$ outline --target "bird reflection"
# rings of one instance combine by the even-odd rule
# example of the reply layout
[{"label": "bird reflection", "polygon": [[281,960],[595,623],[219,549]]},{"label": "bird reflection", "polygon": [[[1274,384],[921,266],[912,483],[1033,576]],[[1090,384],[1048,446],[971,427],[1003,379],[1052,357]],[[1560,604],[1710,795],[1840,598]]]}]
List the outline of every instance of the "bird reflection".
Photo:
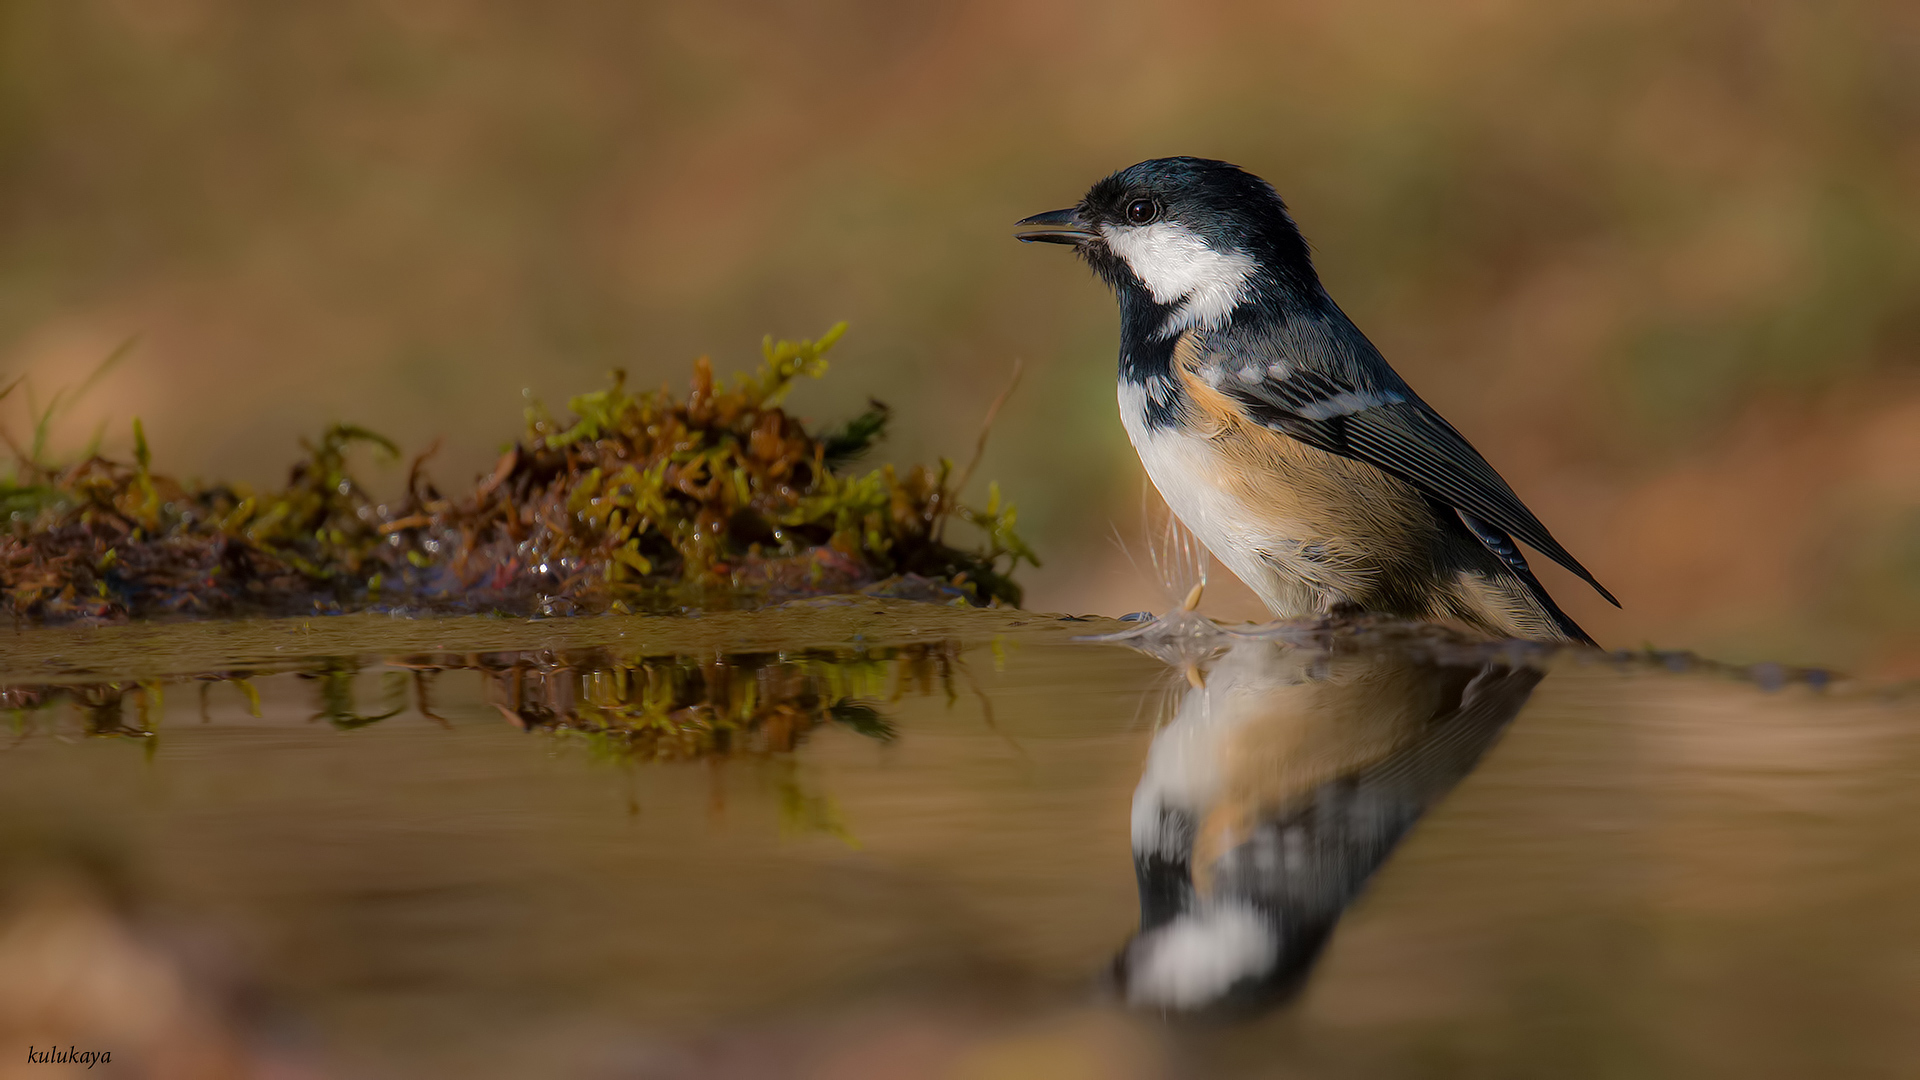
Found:
[{"label": "bird reflection", "polygon": [[1174,1013],[1242,1015],[1279,1004],[1299,990],[1340,916],[1414,823],[1472,770],[1524,704],[1543,674],[1516,656],[1457,644],[1445,649],[1412,637],[1395,641],[1377,633],[1324,632],[1308,643],[1217,634],[1208,648],[1207,633],[1185,624],[1169,627],[1180,644],[1176,655],[1136,642],[1186,668],[1190,685],[1153,741],[1132,805],[1132,847],[1140,898],[1140,929],[1115,960],[1116,991],[1131,1006]]}]

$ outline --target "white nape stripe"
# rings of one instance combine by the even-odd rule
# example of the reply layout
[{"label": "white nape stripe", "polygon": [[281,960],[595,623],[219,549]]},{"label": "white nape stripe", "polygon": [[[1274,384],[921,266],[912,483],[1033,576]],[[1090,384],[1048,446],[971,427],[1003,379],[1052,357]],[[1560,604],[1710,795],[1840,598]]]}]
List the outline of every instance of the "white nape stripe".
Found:
[{"label": "white nape stripe", "polygon": [[1206,908],[1181,915],[1138,939],[1131,948],[1126,991],[1130,1005],[1190,1009],[1212,1004],[1240,980],[1268,975],[1279,962],[1279,938],[1256,910],[1240,903]]},{"label": "white nape stripe", "polygon": [[1347,391],[1329,397],[1294,406],[1293,411],[1314,420],[1325,420],[1336,416],[1349,415],[1380,406],[1403,403],[1406,399],[1403,395],[1390,391]]},{"label": "white nape stripe", "polygon": [[1104,224],[1099,227],[1110,249],[1122,257],[1158,305],[1179,304],[1158,334],[1165,339],[1191,328],[1211,329],[1222,325],[1250,291],[1250,280],[1257,266],[1245,252],[1217,250],[1191,229],[1174,222],[1159,222],[1144,226]]}]

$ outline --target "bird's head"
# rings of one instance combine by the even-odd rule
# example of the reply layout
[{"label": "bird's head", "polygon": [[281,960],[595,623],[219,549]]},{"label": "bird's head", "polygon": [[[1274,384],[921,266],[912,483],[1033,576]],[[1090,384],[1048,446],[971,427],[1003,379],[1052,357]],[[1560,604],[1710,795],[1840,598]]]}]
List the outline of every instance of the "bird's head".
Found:
[{"label": "bird's head", "polygon": [[1263,180],[1231,164],[1211,159],[1179,157],[1141,161],[1098,182],[1076,206],[1029,217],[1015,224],[1015,236],[1022,241],[1071,244],[1119,295],[1123,307],[1147,316],[1162,337],[1190,328],[1217,328],[1250,304],[1294,305],[1313,302],[1321,294],[1306,245],[1276,191]]}]

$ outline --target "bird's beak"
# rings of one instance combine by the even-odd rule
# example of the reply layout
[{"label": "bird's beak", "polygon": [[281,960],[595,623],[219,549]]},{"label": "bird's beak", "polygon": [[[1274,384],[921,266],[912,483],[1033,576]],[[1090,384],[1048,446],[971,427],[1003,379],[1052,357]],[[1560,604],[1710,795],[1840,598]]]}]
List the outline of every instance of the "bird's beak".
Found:
[{"label": "bird's beak", "polygon": [[1022,242],[1040,242],[1064,244],[1077,246],[1095,238],[1098,234],[1079,214],[1077,208],[1068,208],[1035,215],[1015,223],[1015,237]]}]

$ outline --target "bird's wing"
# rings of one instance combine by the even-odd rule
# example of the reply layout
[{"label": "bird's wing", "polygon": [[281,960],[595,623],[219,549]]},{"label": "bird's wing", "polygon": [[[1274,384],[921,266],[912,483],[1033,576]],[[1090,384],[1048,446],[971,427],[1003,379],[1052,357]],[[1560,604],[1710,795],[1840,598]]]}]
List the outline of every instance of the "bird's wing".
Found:
[{"label": "bird's wing", "polygon": [[1531,577],[1516,550],[1489,537],[1500,532],[1526,543],[1582,578],[1617,608],[1619,602],[1550,534],[1486,460],[1447,422],[1403,385],[1368,386],[1316,370],[1294,369],[1281,376],[1268,375],[1269,370],[1221,365],[1208,374],[1219,377],[1218,388],[1238,400],[1257,421],[1314,447],[1375,466],[1458,511],[1467,527],[1523,578]]}]

